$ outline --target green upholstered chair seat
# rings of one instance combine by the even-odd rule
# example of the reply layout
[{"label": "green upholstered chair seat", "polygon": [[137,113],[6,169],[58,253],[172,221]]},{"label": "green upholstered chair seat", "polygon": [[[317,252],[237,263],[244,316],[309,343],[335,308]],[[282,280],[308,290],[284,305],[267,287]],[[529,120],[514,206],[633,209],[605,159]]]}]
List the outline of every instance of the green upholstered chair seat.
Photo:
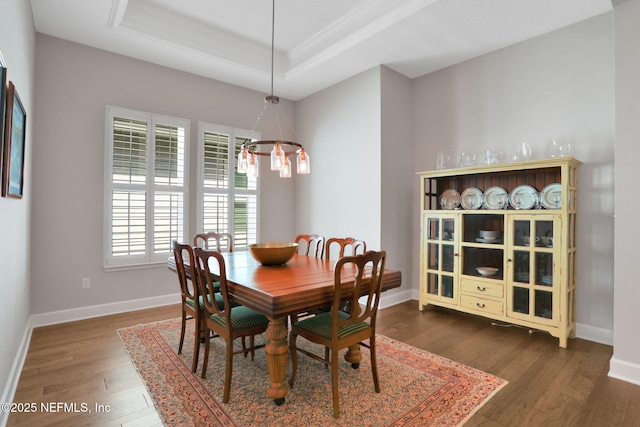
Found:
[{"label": "green upholstered chair seat", "polygon": [[[223,296],[219,293],[215,293],[214,296],[217,305],[221,311],[224,307]],[[190,306],[191,308],[195,308],[194,305],[195,307],[194,301],[190,299],[188,299],[187,301],[186,299],[186,304]],[[201,308],[204,309],[204,304],[203,297],[199,295],[198,300],[199,298],[199,303]],[[239,306],[239,304],[233,301],[230,302],[230,303],[232,307]]]},{"label": "green upholstered chair seat", "polygon": [[[332,339],[332,332],[331,313],[325,313],[310,317],[300,321],[295,324],[296,327],[307,330],[315,334],[320,335],[328,339]],[[346,326],[338,328],[338,338],[342,338],[359,331],[369,328],[371,326],[366,322],[357,322]],[[350,314],[340,311],[338,314],[339,319],[343,320],[348,318]]]},{"label": "green upholstered chair seat", "polygon": [[[232,308],[231,309],[231,323],[234,330],[247,328],[270,323],[267,317],[245,306],[237,306]],[[226,322],[225,318],[217,314],[213,314],[209,318],[223,327],[226,327]]]}]

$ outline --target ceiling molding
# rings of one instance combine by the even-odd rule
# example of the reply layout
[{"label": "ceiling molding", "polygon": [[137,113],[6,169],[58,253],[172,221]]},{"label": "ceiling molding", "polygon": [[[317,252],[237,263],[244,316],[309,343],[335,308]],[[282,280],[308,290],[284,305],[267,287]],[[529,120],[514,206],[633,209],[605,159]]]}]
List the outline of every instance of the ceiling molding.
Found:
[{"label": "ceiling molding", "polygon": [[122,20],[124,15],[127,8],[128,0],[113,0],[113,1],[107,25],[111,28],[115,28],[119,26]]}]

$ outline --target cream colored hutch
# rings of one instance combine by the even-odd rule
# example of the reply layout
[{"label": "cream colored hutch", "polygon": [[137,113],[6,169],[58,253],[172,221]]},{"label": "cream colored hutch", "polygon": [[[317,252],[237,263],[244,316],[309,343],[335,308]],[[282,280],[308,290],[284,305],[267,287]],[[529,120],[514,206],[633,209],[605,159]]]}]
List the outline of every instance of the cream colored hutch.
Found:
[{"label": "cream colored hutch", "polygon": [[570,157],[563,157],[523,162],[421,172],[421,241],[419,310],[428,304],[449,308],[528,328],[546,331],[558,338],[560,347],[566,348],[568,338],[575,338],[576,274],[576,224],[578,168],[582,163]]}]

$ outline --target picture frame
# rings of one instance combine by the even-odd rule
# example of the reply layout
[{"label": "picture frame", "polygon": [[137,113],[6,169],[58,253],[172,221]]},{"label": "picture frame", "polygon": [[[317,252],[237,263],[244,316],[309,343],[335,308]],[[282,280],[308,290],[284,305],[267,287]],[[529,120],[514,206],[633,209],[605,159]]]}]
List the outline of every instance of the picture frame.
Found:
[{"label": "picture frame", "polygon": [[6,64],[3,57],[0,51],[0,184],[3,170],[4,148],[4,133],[5,114],[6,88],[6,81],[7,71]]},{"label": "picture frame", "polygon": [[7,89],[4,140],[4,153],[2,179],[2,195],[6,197],[11,197],[20,199],[23,197],[24,177],[25,144],[26,136],[26,112],[15,87],[12,81],[9,81]]}]

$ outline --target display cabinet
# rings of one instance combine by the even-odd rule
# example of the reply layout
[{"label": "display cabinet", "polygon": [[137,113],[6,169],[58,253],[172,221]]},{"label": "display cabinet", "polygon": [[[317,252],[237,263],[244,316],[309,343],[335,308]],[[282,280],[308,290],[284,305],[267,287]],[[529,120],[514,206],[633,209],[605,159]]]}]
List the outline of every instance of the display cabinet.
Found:
[{"label": "display cabinet", "polygon": [[568,338],[575,336],[576,252],[577,179],[580,162],[570,157],[422,172],[419,176],[421,181],[421,237],[419,306],[421,311],[428,303],[486,317],[509,324],[545,331],[558,338],[561,347],[566,347]]}]

